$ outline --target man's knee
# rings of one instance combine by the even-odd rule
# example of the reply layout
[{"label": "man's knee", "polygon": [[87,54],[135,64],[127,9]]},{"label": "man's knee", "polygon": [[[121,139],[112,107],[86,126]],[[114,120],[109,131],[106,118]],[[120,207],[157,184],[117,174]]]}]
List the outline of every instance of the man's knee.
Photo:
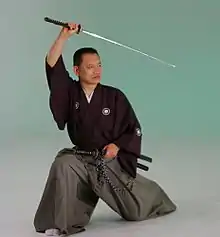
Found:
[{"label": "man's knee", "polygon": [[71,175],[74,175],[79,176],[84,179],[87,180],[87,172],[83,163],[76,155],[70,152],[61,152],[63,151],[59,152],[58,153],[54,160],[52,164],[52,170],[63,174],[67,172],[71,172]]},{"label": "man's knee", "polygon": [[128,210],[129,211],[125,214],[124,219],[127,221],[141,221],[146,219],[146,213],[142,212],[144,211],[139,208],[141,207],[136,207],[135,209],[131,210],[132,209]]},{"label": "man's knee", "polygon": [[69,155],[65,154],[67,155],[57,156],[56,156],[52,164],[53,167],[56,168],[64,167],[68,167],[75,161],[72,161],[76,158],[72,155]]},{"label": "man's knee", "polygon": [[79,162],[75,155],[70,153],[70,152],[67,151],[66,152],[64,148],[63,150],[59,151],[54,160],[52,164],[52,169],[56,169],[55,170],[59,169],[72,168],[73,170],[77,167],[77,163],[79,163]]},{"label": "man's knee", "polygon": [[123,218],[127,221],[140,221],[143,219],[139,216],[137,215],[135,215],[131,213],[132,214],[130,214]]}]

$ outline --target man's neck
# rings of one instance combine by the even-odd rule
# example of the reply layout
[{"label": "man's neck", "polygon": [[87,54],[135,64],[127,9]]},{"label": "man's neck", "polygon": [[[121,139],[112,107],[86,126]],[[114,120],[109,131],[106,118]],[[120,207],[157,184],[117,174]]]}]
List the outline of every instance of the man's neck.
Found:
[{"label": "man's neck", "polygon": [[86,95],[90,96],[93,92],[97,86],[96,84],[92,85],[94,84],[86,84],[82,82],[80,82],[82,88],[86,94]]}]

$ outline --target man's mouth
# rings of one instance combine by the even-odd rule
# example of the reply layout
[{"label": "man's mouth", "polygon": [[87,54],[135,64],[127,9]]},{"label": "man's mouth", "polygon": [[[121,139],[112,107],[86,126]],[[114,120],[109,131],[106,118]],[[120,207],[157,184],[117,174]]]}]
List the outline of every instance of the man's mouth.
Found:
[{"label": "man's mouth", "polygon": [[100,79],[100,76],[94,76],[93,79]]}]

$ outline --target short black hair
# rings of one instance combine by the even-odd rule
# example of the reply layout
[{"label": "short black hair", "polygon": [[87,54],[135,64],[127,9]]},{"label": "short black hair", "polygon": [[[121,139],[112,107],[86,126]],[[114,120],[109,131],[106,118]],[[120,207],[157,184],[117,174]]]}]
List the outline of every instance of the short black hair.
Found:
[{"label": "short black hair", "polygon": [[95,54],[99,55],[98,51],[95,49],[91,47],[84,47],[79,49],[74,53],[73,58],[73,66],[79,66],[81,64],[82,60],[83,53],[84,54]]}]

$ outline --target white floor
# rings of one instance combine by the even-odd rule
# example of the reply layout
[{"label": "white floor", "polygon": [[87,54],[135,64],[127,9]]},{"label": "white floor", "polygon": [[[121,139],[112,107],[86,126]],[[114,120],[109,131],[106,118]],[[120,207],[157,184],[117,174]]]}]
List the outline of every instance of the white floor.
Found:
[{"label": "white floor", "polygon": [[[195,237],[209,237],[220,236],[220,186],[218,182],[220,181],[220,173],[219,169],[220,165],[220,150],[218,146],[208,146],[202,147],[201,144],[176,144],[172,143],[168,144],[163,143],[150,146],[148,155],[152,155],[154,160],[150,167],[150,172],[140,172],[153,180],[154,178],[168,193],[178,206],[178,210],[171,215],[153,220],[137,223],[126,223],[120,220],[119,216],[112,211],[102,202],[99,203],[90,224],[85,232],[78,234],[78,236],[101,237],[112,234],[116,237],[130,236],[141,237],[186,237],[190,236]],[[1,149],[0,178],[0,236],[5,237],[35,237],[44,235],[35,233],[33,226],[33,217],[43,189],[49,168],[54,156],[59,149],[66,145],[65,141],[60,141],[48,143],[38,141],[30,144],[22,145],[15,142],[11,145],[10,149],[5,146]]]}]

